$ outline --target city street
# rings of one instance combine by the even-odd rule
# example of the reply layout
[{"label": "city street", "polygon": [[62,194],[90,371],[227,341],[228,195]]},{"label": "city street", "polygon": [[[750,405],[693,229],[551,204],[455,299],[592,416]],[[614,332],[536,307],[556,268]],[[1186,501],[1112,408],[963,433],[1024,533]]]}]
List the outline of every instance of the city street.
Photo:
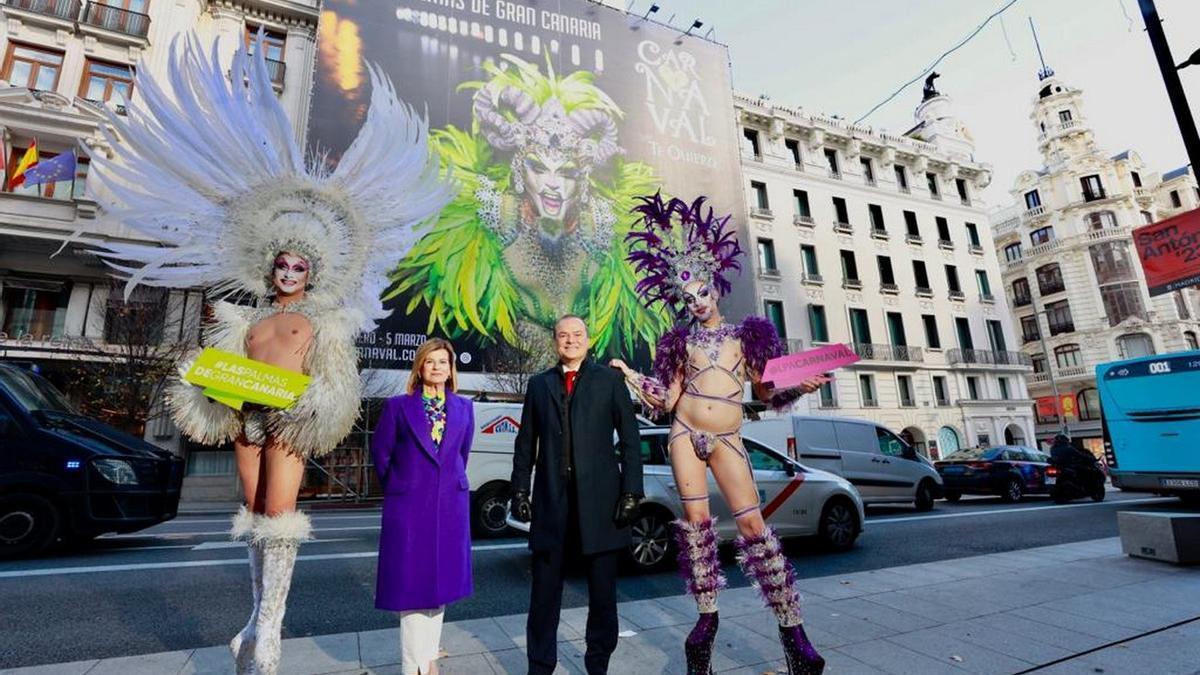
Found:
[{"label": "city street", "polygon": [[[227,518],[197,514],[137,534],[103,538],[86,550],[60,552],[47,558],[0,563],[0,606],[22,608],[19,620],[10,615],[0,641],[0,668],[194,648],[221,644],[242,625],[249,603],[243,546],[226,541]],[[866,530],[853,550],[839,555],[812,551],[812,543],[798,539],[789,546],[800,577],[810,578],[1116,536],[1117,510],[1183,510],[1177,500],[1111,492],[1102,504],[1085,501],[1059,506],[1044,498],[1030,498],[1013,506],[991,498],[967,498],[955,505],[940,501],[931,514],[895,507],[869,509]],[[314,513],[316,540],[302,547],[284,629],[285,637],[311,636],[394,627],[396,618],[373,608],[378,511]],[[447,622],[515,614],[527,611],[527,556],[523,539],[475,541],[475,595],[448,608]],[[677,595],[682,589],[672,569],[656,574],[621,578],[620,601]],[[569,579],[563,608],[586,605],[586,586],[580,577]],[[726,571],[734,588],[748,585],[727,554]]]}]

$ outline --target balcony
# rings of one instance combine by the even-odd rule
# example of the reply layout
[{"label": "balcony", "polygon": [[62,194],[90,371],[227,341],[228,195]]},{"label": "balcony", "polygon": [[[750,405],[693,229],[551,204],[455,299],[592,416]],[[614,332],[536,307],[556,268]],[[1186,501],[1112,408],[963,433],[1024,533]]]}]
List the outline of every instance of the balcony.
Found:
[{"label": "balcony", "polygon": [[773,214],[770,208],[764,207],[751,207],[751,216],[754,217],[764,219],[773,219]]},{"label": "balcony", "polygon": [[863,286],[861,280],[857,279],[843,279],[842,286],[844,289],[851,290],[861,290]]},{"label": "balcony", "polygon": [[1035,332],[1026,332],[1022,334],[1022,343],[1027,344],[1041,340],[1040,339],[1040,334]]},{"label": "balcony", "polygon": [[880,288],[881,294],[888,295],[899,295],[899,286],[894,283],[881,283]]},{"label": "balcony", "polygon": [[976,255],[983,255],[984,250],[982,246],[978,244],[973,243],[969,245],[969,253]]},{"label": "balcony", "polygon": [[948,293],[948,298],[952,301],[956,301],[961,302],[965,301],[965,293],[960,290],[950,290]]},{"label": "balcony", "polygon": [[772,279],[781,279],[781,273],[779,269],[774,267],[765,267],[759,270],[759,276],[762,277]]},{"label": "balcony", "polygon": [[931,287],[925,286],[917,286],[915,289],[915,293],[916,297],[923,298],[933,298],[933,291]]},{"label": "balcony", "polygon": [[833,168],[828,168],[828,175],[831,179],[842,180],[842,175],[839,169]]},{"label": "balcony", "polygon": [[811,228],[815,227],[815,221],[813,217],[809,215],[804,215],[796,214],[793,218],[793,224],[799,227]]},{"label": "balcony", "polygon": [[802,276],[802,284],[812,286],[824,286],[824,281],[822,275],[815,273],[811,273],[805,272]]},{"label": "balcony", "polygon": [[1094,191],[1087,190],[1083,192],[1083,202],[1090,202],[1099,201],[1108,198],[1107,192],[1102,187],[1100,190]]},{"label": "balcony", "polygon": [[1070,333],[1076,331],[1072,321],[1066,321],[1068,322],[1052,323],[1049,326],[1050,335],[1053,336],[1065,333]]},{"label": "balcony", "polygon": [[1056,377],[1063,379],[1073,379],[1090,377],[1094,375],[1094,369],[1084,366],[1072,366],[1068,367],[1057,368],[1055,372]]},{"label": "balcony", "polygon": [[942,201],[943,199],[941,194],[935,191],[931,191],[930,194],[931,199],[938,201]]},{"label": "balcony", "polygon": [[1021,296],[1014,296],[1012,300],[1013,307],[1022,307],[1027,306],[1032,304],[1031,296],[1025,295]]},{"label": "balcony", "polygon": [[993,235],[995,239],[999,239],[1005,236],[1016,232],[1019,228],[1021,224],[1020,218],[1016,217],[1011,217],[996,225],[993,229]]},{"label": "balcony", "polygon": [[899,345],[864,343],[854,342],[851,347],[862,360],[871,361],[884,361],[918,363],[924,361],[922,348]]},{"label": "balcony", "polygon": [[910,194],[912,189],[906,184],[898,184],[897,187],[898,191],[905,194]]},{"label": "balcony", "polygon": [[93,1],[89,2],[83,15],[82,22],[88,25],[139,38],[147,38],[150,20],[148,15]]},{"label": "balcony", "polygon": [[273,85],[278,88],[283,88],[286,75],[286,63],[280,60],[266,58],[265,61],[269,77]]},{"label": "balcony", "polygon": [[980,299],[981,303],[988,304],[995,304],[995,296],[990,293],[980,293]]},{"label": "balcony", "polygon": [[799,161],[794,161],[794,169],[799,172],[805,172],[804,164]]},{"label": "balcony", "polygon": [[871,187],[875,187],[877,183],[875,179],[869,176],[864,176],[864,184]]},{"label": "balcony", "polygon": [[905,239],[906,243],[920,246],[923,242],[921,235],[911,234],[907,234]]},{"label": "balcony", "polygon": [[1039,283],[1039,291],[1042,296],[1046,296],[1051,295],[1065,291],[1065,283],[1060,279],[1056,280],[1048,281],[1045,283]]},{"label": "balcony", "polygon": [[1024,221],[1031,221],[1039,219],[1047,215],[1045,207],[1041,205],[1038,205],[1028,209],[1022,214],[1021,219]]},{"label": "balcony", "polygon": [[82,0],[6,0],[5,5],[17,9],[70,22],[76,20],[80,14],[82,4]]},{"label": "balcony", "polygon": [[851,234],[853,230],[851,224],[847,222],[834,222],[834,231],[838,233],[845,234]]},{"label": "balcony", "polygon": [[1143,187],[1136,187],[1133,191],[1135,199],[1139,202],[1153,203],[1155,199],[1154,193],[1151,189]]},{"label": "balcony", "polygon": [[799,338],[787,338],[786,340],[788,353],[791,354],[804,351],[803,339]]},{"label": "balcony", "polygon": [[880,240],[889,240],[889,235],[886,229],[872,227],[871,234],[872,238]]},{"label": "balcony", "polygon": [[1048,373],[1042,372],[1036,372],[1028,375],[1028,382],[1032,385],[1041,385],[1049,383],[1049,377]]},{"label": "balcony", "polygon": [[968,206],[968,207],[972,206],[972,202],[968,197],[960,195],[960,203],[964,206]]},{"label": "balcony", "polygon": [[970,349],[960,349],[956,348],[946,351],[947,361],[952,365],[988,365],[1011,366],[1032,366],[1032,360],[1030,356],[1022,352],[1006,351],[997,351]]},{"label": "balcony", "polygon": [[952,241],[948,239],[939,238],[938,243],[938,247],[943,250],[954,250],[954,245]]}]

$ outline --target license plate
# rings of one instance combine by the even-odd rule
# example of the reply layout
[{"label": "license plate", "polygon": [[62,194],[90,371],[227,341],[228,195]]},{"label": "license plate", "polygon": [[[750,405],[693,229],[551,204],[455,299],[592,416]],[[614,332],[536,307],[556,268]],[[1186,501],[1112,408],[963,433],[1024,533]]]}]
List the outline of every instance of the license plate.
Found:
[{"label": "license plate", "polygon": [[1165,478],[1160,480],[1160,487],[1177,488],[1200,488],[1200,479],[1185,479]]},{"label": "license plate", "polygon": [[943,469],[945,473],[961,473],[964,471],[964,467],[956,466],[948,466]]},{"label": "license plate", "polygon": [[1057,480],[1056,477],[1046,477],[1043,482],[1047,485],[1055,485]]}]

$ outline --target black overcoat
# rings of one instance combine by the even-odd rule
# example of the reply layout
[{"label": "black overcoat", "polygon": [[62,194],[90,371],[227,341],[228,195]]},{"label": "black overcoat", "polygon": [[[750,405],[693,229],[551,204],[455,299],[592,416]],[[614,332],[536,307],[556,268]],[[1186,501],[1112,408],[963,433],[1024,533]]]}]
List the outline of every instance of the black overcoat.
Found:
[{"label": "black overcoat", "polygon": [[[643,480],[638,426],[633,404],[620,372],[586,359],[581,366],[569,402],[561,366],[555,366],[533,377],[527,387],[520,428],[515,441],[512,481],[513,490],[529,490],[533,474],[530,548],[536,551],[561,550],[569,527],[578,527],[583,554],[587,555],[624,548],[632,542],[629,527],[618,527],[614,521],[617,501],[623,492],[643,496]],[[570,451],[579,508],[577,523],[568,523],[567,477],[563,468],[564,451]],[[613,444],[614,430],[618,438],[616,450]]]}]

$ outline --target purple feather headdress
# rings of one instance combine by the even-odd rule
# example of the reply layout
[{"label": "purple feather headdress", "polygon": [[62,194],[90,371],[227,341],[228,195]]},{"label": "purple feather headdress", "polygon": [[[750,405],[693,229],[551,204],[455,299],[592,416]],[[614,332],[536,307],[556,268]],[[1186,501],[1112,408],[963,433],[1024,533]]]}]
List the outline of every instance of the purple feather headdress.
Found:
[{"label": "purple feather headdress", "polygon": [[727,228],[730,216],[715,217],[712,207],[705,208],[706,197],[700,196],[690,205],[677,197],[665,202],[660,191],[654,195],[639,197],[641,204],[631,211],[640,215],[643,227],[633,229],[626,237],[630,250],[627,258],[641,277],[635,287],[647,306],[659,301],[677,312],[682,312],[683,286],[696,281],[711,284],[720,295],[726,295],[732,288],[730,273],[741,270],[740,257],[743,251],[732,228]]}]

